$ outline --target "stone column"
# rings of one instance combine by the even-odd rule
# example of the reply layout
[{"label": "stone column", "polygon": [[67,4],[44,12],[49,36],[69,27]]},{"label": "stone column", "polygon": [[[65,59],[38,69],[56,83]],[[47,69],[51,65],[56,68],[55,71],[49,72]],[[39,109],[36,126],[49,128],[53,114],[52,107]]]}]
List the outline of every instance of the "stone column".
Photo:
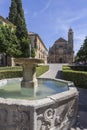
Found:
[{"label": "stone column", "polygon": [[39,63],[44,63],[44,60],[40,59],[32,58],[17,58],[19,59],[15,59],[15,62],[22,65],[23,67],[23,80],[21,82],[21,91],[22,95],[26,95],[32,97],[30,96],[35,96],[36,90],[36,89],[38,85],[36,77],[36,65]]},{"label": "stone column", "polygon": [[23,80],[21,82],[21,92],[22,94],[32,96],[32,93],[35,97],[36,89],[36,88],[38,85],[36,77],[36,67],[32,62],[28,64],[27,63],[23,64]]}]

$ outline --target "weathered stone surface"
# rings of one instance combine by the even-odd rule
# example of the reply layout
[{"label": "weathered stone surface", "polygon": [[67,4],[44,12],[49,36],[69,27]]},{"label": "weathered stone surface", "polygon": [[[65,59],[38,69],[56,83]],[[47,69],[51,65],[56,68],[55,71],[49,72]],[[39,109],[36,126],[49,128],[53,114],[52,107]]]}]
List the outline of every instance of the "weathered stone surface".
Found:
[{"label": "weathered stone surface", "polygon": [[69,83],[69,86],[71,86],[68,91],[63,92],[55,95],[50,96],[46,98],[38,100],[30,100],[8,99],[0,98],[0,130],[69,130],[74,123],[77,115],[78,97],[78,93],[76,89],[72,86],[74,85]]},{"label": "weathered stone surface", "polygon": [[77,112],[77,98],[75,97],[72,98],[64,101],[58,102],[56,102],[56,103],[49,106],[46,106],[44,109],[40,108],[37,110],[37,130],[52,130],[50,129],[55,130],[64,130],[62,129],[66,130],[71,126],[72,126],[75,120],[75,119]]},{"label": "weathered stone surface", "polygon": [[30,115],[30,112],[25,110],[18,106],[14,105],[9,106],[5,104],[0,104],[0,130],[29,130]]}]

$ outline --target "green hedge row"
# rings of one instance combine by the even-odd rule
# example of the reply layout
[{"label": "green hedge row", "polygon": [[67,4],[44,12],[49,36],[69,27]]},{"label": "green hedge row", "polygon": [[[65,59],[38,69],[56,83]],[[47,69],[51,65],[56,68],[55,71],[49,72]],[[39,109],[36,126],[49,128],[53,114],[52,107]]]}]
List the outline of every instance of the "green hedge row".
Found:
[{"label": "green hedge row", "polygon": [[22,76],[22,71],[18,71],[12,70],[9,71],[7,70],[3,71],[0,71],[0,79],[11,78],[23,77]]},{"label": "green hedge row", "polygon": [[[5,69],[7,68],[0,69],[0,79],[11,78],[23,77],[22,76],[22,68],[19,68],[19,69],[15,67],[11,68],[13,69],[7,69],[9,68]],[[49,66],[47,65],[42,65],[44,66],[40,66],[36,68],[36,74],[38,78],[41,74],[42,74],[46,72],[49,68]]]},{"label": "green hedge row", "polygon": [[6,70],[22,70],[22,66],[16,66],[14,67],[9,66],[5,67],[0,67],[0,71],[4,70],[8,71]]},{"label": "green hedge row", "polygon": [[79,65],[77,66],[69,66],[72,70],[83,71],[87,71],[87,66],[85,66],[81,65],[83,66]]},{"label": "green hedge row", "polygon": [[66,67],[63,67],[63,70],[62,75],[63,79],[74,82],[74,83],[76,87],[87,88],[87,72],[79,71],[75,71],[67,68],[66,70]]}]

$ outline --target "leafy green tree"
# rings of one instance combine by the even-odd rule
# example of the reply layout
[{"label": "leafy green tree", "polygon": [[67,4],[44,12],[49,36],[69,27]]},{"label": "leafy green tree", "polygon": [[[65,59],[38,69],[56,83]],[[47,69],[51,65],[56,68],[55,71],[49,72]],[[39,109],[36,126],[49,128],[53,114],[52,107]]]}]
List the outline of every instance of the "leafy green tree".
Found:
[{"label": "leafy green tree", "polygon": [[31,47],[31,57],[33,57],[34,59],[35,55],[35,51],[34,47]]},{"label": "leafy green tree", "polygon": [[80,49],[77,54],[76,58],[76,62],[77,61],[87,62],[87,37],[86,37],[83,44],[80,48]]},{"label": "leafy green tree", "polygon": [[11,27],[7,26],[0,25],[0,52],[5,53],[6,53],[6,55],[10,56],[13,57],[11,56],[17,57],[21,57],[19,56],[23,53],[20,51],[20,46],[18,42],[18,40],[15,34],[15,31],[10,29],[10,28]]},{"label": "leafy green tree", "polygon": [[0,52],[2,53],[6,51],[6,46],[4,45],[5,43],[5,38],[3,33],[2,32],[1,27],[0,30]]},{"label": "leafy green tree", "polygon": [[[28,51],[30,51],[29,47],[29,43],[30,43],[29,39],[28,39],[24,37],[25,38],[21,39],[20,45],[21,43],[21,49],[22,53],[21,57],[29,57],[30,52]],[[26,51],[25,52],[25,50],[26,50]]]}]

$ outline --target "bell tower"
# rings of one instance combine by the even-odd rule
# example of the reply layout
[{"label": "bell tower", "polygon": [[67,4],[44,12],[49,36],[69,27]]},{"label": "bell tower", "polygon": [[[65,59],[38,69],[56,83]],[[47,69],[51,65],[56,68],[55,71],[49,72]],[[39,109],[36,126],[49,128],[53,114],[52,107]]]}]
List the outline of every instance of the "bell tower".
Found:
[{"label": "bell tower", "polygon": [[70,62],[71,64],[74,60],[74,56],[73,43],[73,30],[70,28],[68,32],[68,59]]},{"label": "bell tower", "polygon": [[68,44],[69,46],[72,50],[73,52],[73,30],[70,28],[68,32]]}]

